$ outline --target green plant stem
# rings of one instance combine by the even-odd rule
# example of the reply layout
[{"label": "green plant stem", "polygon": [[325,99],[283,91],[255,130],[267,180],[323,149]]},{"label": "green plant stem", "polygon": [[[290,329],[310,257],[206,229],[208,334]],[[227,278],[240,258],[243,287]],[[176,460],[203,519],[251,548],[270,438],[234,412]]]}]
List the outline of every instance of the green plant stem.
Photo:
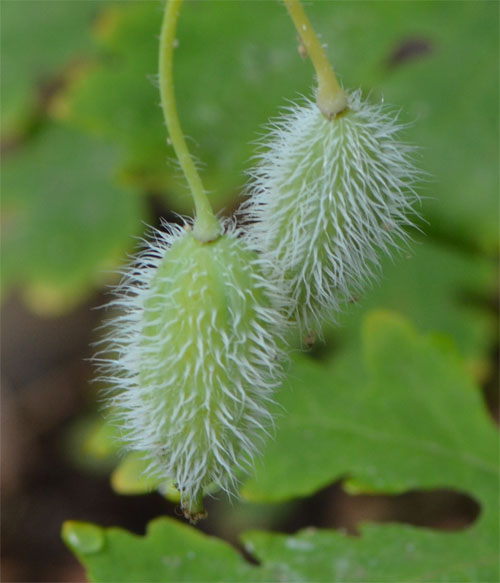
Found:
[{"label": "green plant stem", "polygon": [[332,119],[347,108],[347,95],[341,87],[337,79],[332,67],[316,34],[301,5],[299,0],[284,0],[285,4],[290,16],[293,21],[300,38],[314,66],[317,76],[318,81],[317,100],[317,105],[325,117]]},{"label": "green plant stem", "polygon": [[200,494],[194,499],[187,500],[183,507],[183,512],[186,519],[188,519],[191,524],[196,524],[199,520],[207,517],[207,513],[204,507],[202,494]]},{"label": "green plant stem", "polygon": [[195,219],[193,231],[194,236],[201,241],[206,242],[217,239],[220,235],[222,230],[219,222],[214,213],[205,191],[200,177],[188,149],[180,123],[176,105],[173,78],[173,55],[176,43],[176,28],[182,0],[169,0],[165,8],[160,40],[159,65],[159,74],[161,103],[170,139],[184,174],[189,185],[195,206]]}]

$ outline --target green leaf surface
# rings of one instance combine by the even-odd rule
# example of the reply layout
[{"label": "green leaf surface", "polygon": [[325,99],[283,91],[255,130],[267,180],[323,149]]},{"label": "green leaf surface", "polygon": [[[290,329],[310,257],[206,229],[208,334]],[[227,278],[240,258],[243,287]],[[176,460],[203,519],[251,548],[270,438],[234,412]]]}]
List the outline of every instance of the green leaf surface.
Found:
[{"label": "green leaf surface", "polygon": [[362,348],[350,348],[328,367],[304,357],[297,358],[289,374],[289,386],[282,389],[279,402],[287,409],[278,421],[275,441],[269,445],[256,478],[245,485],[243,494],[257,501],[277,501],[312,493],[335,479],[351,477],[373,491],[398,493],[411,489],[453,488],[475,497],[481,503],[481,514],[475,525],[461,533],[445,533],[402,525],[363,525],[360,537],[348,537],[336,531],[308,529],[291,536],[267,532],[247,532],[242,536],[246,550],[260,561],[259,567],[250,566],[233,548],[170,519],[159,519],[151,523],[147,537],[138,537],[117,529],[99,529],[104,542],[99,550],[88,551],[88,524],[69,523],[62,532],[66,542],[86,567],[92,581],[310,581],[367,581],[490,582],[498,580],[498,433],[486,411],[476,386],[468,377],[458,356],[432,337],[419,336],[405,319],[383,310],[369,314],[364,323]]},{"label": "green leaf surface", "polygon": [[69,67],[74,65],[93,52],[90,33],[91,25],[101,6],[95,1],[80,0],[76,2],[63,1],[17,0],[2,0],[2,17],[0,21],[0,42],[2,73],[1,98],[2,105],[1,128],[2,134],[11,134],[17,131],[36,106],[37,93],[42,87],[52,82]]},{"label": "green leaf surface", "polygon": [[93,65],[87,77],[82,77],[76,84],[78,92],[71,92],[67,103],[59,103],[60,114],[72,121],[76,120],[78,126],[95,134],[112,138],[124,148],[125,158],[125,173],[145,188],[156,188],[163,183],[167,174],[167,135],[159,102],[159,92],[152,78],[157,74],[158,38],[161,20],[161,6],[159,2],[127,2],[107,9],[101,17],[94,32],[94,36],[102,59]]},{"label": "green leaf surface", "polygon": [[427,58],[415,61],[407,66],[394,67],[379,87],[380,92],[388,102],[402,105],[405,111],[402,119],[415,122],[408,132],[408,139],[421,147],[422,167],[431,174],[425,193],[430,197],[425,203],[425,215],[429,222],[426,230],[440,237],[486,251],[493,255],[498,253],[499,176],[497,170],[499,155],[499,29],[498,6],[489,2],[453,2],[419,3],[414,8],[424,19],[417,18],[418,24],[406,12],[407,4],[394,3],[405,23],[402,28],[403,38],[407,35],[427,42],[430,49]]},{"label": "green leaf surface", "polygon": [[70,425],[65,435],[64,442],[64,452],[72,465],[90,473],[107,474],[114,468],[119,461],[119,435],[117,429],[112,424],[104,422],[101,415],[94,414],[80,417]]},{"label": "green leaf surface", "polygon": [[297,357],[280,392],[279,403],[286,412],[278,417],[275,439],[268,445],[255,477],[242,488],[246,498],[257,501],[282,501],[292,497],[309,495],[337,479],[350,476],[373,491],[395,493],[417,488],[457,488],[475,496],[487,505],[493,506],[498,485],[498,433],[489,417],[479,392],[455,351],[435,337],[419,337],[406,321],[389,312],[375,311],[366,317],[360,342],[341,353],[327,365],[302,357]]},{"label": "green leaf surface", "polygon": [[147,461],[144,460],[144,456],[136,452],[134,452],[127,455],[114,470],[111,476],[111,484],[115,492],[126,495],[132,495],[149,493],[159,486],[159,480],[148,476],[146,472],[148,465]]},{"label": "green leaf surface", "polygon": [[362,319],[371,309],[380,308],[396,311],[417,323],[420,330],[426,333],[440,333],[449,336],[465,359],[467,367],[479,381],[488,379],[491,372],[490,356],[496,337],[497,324],[495,314],[487,307],[495,296],[499,268],[494,260],[457,250],[438,244],[428,238],[414,245],[410,253],[404,252],[395,259],[387,258],[383,261],[379,283],[359,298],[358,305],[352,305],[340,316],[338,325],[326,331],[327,340],[333,340],[333,346],[357,342]]},{"label": "green leaf surface", "polygon": [[247,532],[242,537],[246,550],[262,563],[257,567],[248,564],[236,550],[222,541],[202,534],[193,528],[167,518],[161,518],[149,523],[147,537],[139,537],[117,528],[102,529],[87,523],[67,522],[63,528],[63,539],[86,567],[89,580],[104,583],[181,582],[200,583],[213,582],[324,582],[367,581],[384,583],[405,581],[450,582],[458,581],[475,583],[498,581],[497,554],[495,547],[476,528],[464,534],[439,533],[403,525],[367,526],[362,528],[360,537],[351,537],[329,530],[306,529],[294,535],[285,535],[267,532]]},{"label": "green leaf surface", "polygon": [[[259,580],[259,570],[249,565],[235,549],[223,541],[200,534],[197,530],[170,519],[160,518],[149,523],[147,537],[139,537],[117,528],[103,529],[87,523],[67,522],[63,527],[63,537],[66,543],[86,566],[88,576],[91,581],[121,583],[138,582],[194,582],[204,583],[213,581],[224,582],[254,582]],[[95,533],[89,552],[88,531],[90,527],[98,529]],[[96,548],[101,539],[103,544]]]},{"label": "green leaf surface", "polygon": [[22,147],[10,153],[2,164],[3,223],[2,234],[2,273],[4,286],[22,285],[31,304],[43,311],[60,311],[84,297],[94,287],[100,286],[110,279],[109,271],[125,260],[125,255],[135,243],[133,235],[142,231],[141,219],[144,215],[143,204],[134,192],[116,183],[113,176],[117,153],[114,147],[56,124],[50,124]]},{"label": "green leaf surface", "polygon": [[488,583],[498,581],[498,551],[494,540],[488,539],[480,529],[472,529],[466,533],[436,533],[429,530],[400,525],[366,525],[361,530],[360,537],[350,537],[332,531],[308,529],[291,536],[260,532],[248,532],[243,535],[246,550],[263,562],[264,581],[319,582],[342,583],[348,581],[382,583],[409,581],[413,582]]}]

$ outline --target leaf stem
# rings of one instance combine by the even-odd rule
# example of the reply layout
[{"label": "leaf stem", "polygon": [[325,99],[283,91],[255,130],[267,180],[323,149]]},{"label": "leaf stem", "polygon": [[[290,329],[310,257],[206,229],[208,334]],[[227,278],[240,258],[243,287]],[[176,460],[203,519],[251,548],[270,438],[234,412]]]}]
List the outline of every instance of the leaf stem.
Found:
[{"label": "leaf stem", "polygon": [[221,226],[214,213],[197,170],[188,149],[180,123],[177,111],[173,79],[173,55],[176,44],[176,36],[177,21],[183,0],[168,0],[163,19],[160,39],[159,62],[159,75],[161,104],[170,139],[187,181],[195,204],[195,219],[193,231],[194,236],[201,241],[206,242],[217,239],[221,233]]},{"label": "leaf stem", "polygon": [[328,119],[332,119],[347,108],[347,95],[341,87],[331,65],[319,40],[310,22],[301,5],[299,0],[283,0],[290,16],[293,21],[300,38],[314,66],[317,75],[318,83],[318,88],[316,98],[319,109]]}]

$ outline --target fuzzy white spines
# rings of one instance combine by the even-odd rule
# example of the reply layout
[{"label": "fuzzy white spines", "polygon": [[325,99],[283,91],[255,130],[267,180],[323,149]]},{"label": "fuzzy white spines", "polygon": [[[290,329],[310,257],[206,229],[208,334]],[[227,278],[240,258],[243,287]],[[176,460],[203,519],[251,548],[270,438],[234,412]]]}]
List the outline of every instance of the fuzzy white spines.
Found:
[{"label": "fuzzy white spines", "polygon": [[169,232],[155,232],[155,239],[130,270],[121,287],[115,304],[123,314],[114,321],[110,339],[117,356],[107,362],[107,382],[112,385],[112,405],[119,419],[129,449],[142,452],[150,464],[149,471],[162,479],[172,479],[181,493],[181,501],[187,516],[195,521],[202,495],[211,484],[230,491],[234,488],[238,471],[248,469],[272,419],[269,410],[269,402],[281,376],[283,356],[280,346],[285,323],[275,304],[280,299],[272,285],[261,275],[261,261],[237,235],[233,229],[212,243],[201,243],[187,230],[173,226]]},{"label": "fuzzy white spines", "polygon": [[362,100],[359,90],[348,97],[348,109],[333,120],[326,120],[314,102],[292,107],[271,128],[270,136],[263,143],[264,148],[256,168],[251,172],[250,197],[244,208],[249,222],[249,242],[262,255],[271,267],[267,275],[290,294],[288,316],[296,319],[303,332],[318,330],[323,320],[333,321],[342,304],[360,293],[379,268],[378,250],[389,254],[391,248],[408,239],[405,227],[412,225],[413,206],[418,198],[412,186],[418,174],[410,159],[412,148],[398,141],[397,135],[401,128],[393,114],[382,105],[371,105]]}]

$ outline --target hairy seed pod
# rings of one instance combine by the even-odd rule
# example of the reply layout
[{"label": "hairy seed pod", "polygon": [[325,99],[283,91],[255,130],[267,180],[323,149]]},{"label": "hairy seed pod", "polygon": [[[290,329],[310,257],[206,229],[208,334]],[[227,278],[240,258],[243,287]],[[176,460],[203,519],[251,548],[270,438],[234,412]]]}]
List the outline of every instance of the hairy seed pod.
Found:
[{"label": "hairy seed pod", "polygon": [[397,135],[402,127],[383,105],[374,106],[362,101],[359,90],[348,97],[348,109],[332,120],[326,119],[313,101],[289,108],[284,116],[271,126],[270,136],[264,140],[257,166],[251,173],[250,197],[244,208],[249,224],[249,243],[263,255],[269,267],[268,276],[288,291],[290,298],[288,316],[297,320],[303,333],[318,330],[322,321],[333,321],[344,303],[360,293],[379,268],[378,251],[389,253],[391,248],[408,239],[405,227],[410,226],[414,203],[419,199],[412,188],[418,173],[410,159],[413,148],[399,142]]},{"label": "hairy seed pod", "polygon": [[112,324],[110,338],[116,357],[104,364],[107,371],[104,375],[112,386],[111,403],[123,429],[123,437],[129,449],[142,452],[149,463],[149,472],[159,478],[173,480],[181,494],[181,501],[187,517],[195,521],[201,511],[200,500],[207,488],[216,486],[230,492],[234,488],[239,470],[247,470],[272,420],[268,404],[280,380],[282,367],[281,337],[285,323],[275,305],[279,298],[271,284],[262,276],[260,259],[250,250],[233,229],[212,243],[201,243],[189,230],[171,226],[168,232],[155,232],[155,239],[130,269],[120,287],[115,305],[122,313]]}]

